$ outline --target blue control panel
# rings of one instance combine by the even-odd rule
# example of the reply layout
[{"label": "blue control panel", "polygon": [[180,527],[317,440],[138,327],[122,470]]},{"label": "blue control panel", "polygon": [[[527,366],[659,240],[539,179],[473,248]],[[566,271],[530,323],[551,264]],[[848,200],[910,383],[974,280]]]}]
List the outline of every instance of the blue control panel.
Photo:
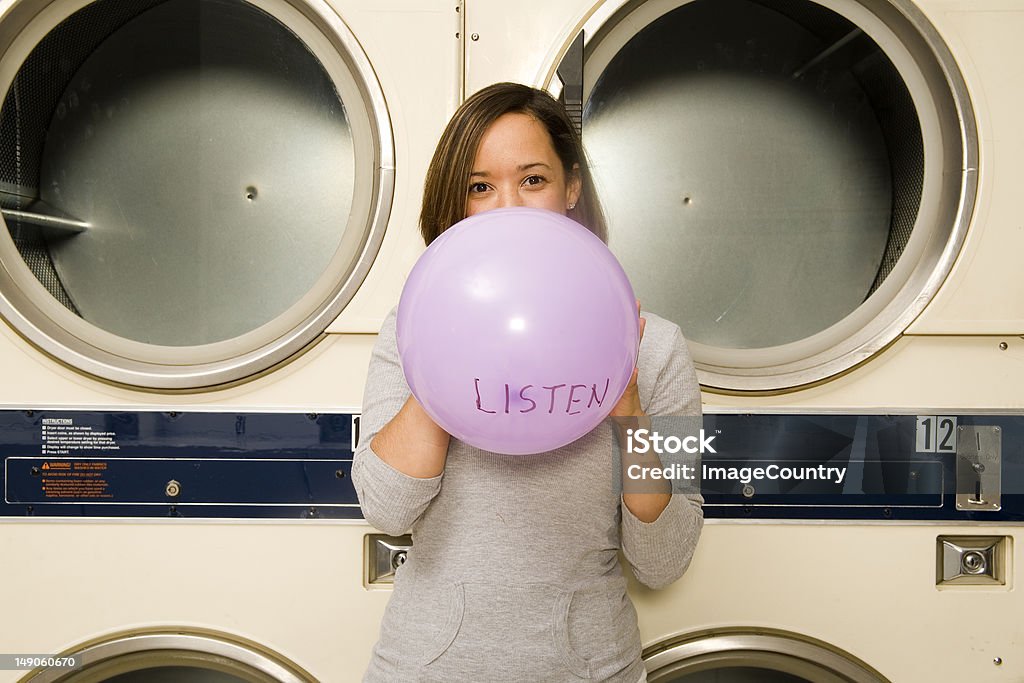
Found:
[{"label": "blue control panel", "polygon": [[0,457],[3,461],[3,498],[0,515],[138,517],[251,518],[362,518],[350,475],[359,417],[348,414],[158,412],[0,411]]},{"label": "blue control panel", "polygon": [[[293,518],[362,519],[351,478],[352,453],[358,438],[359,416],[351,414],[0,410],[1,516],[76,517]],[[704,432],[714,436],[714,451],[702,455],[700,484],[707,518],[991,521],[1002,523],[1024,522],[1024,415],[874,415],[714,414],[703,417]]]},{"label": "blue control panel", "polygon": [[[870,415],[722,414],[704,416],[705,431],[716,434],[717,454],[703,457],[705,475],[701,484],[707,518],[772,519],[926,520],[1024,522],[1024,415]],[[709,478],[709,467],[719,467],[718,478]]]}]

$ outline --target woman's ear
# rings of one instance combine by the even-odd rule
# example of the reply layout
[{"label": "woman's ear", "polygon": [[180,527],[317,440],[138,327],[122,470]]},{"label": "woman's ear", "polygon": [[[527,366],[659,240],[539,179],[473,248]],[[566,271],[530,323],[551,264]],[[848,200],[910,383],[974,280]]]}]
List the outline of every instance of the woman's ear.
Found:
[{"label": "woman's ear", "polygon": [[579,200],[581,192],[581,180],[579,172],[579,164],[574,164],[567,178],[566,187],[566,206],[567,210],[571,210],[575,208]]}]

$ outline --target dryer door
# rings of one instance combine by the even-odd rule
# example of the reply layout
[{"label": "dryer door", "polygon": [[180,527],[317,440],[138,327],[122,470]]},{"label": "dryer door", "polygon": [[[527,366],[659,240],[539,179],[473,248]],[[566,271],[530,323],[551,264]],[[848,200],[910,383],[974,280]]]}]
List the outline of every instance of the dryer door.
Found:
[{"label": "dryer door", "polygon": [[644,653],[649,683],[889,683],[887,679],[864,662],[823,642],[788,632],[769,629],[746,630],[742,629],[720,630],[696,633],[648,648]]},{"label": "dryer door", "polygon": [[610,225],[610,245],[624,265],[644,306],[679,323],[688,338],[704,386],[729,390],[780,390],[821,381],[853,367],[894,340],[925,306],[946,275],[961,244],[976,186],[976,145],[971,108],[955,65],[935,31],[909,2],[858,0],[678,0],[669,2],[629,2],[597,12],[585,27],[583,139]]},{"label": "dryer door", "polygon": [[153,628],[117,634],[91,642],[57,657],[45,658],[56,663],[32,671],[22,679],[23,683],[207,683],[309,683],[317,679],[290,661],[256,643],[215,631],[169,627],[165,629]]},{"label": "dryer door", "polygon": [[194,388],[241,380],[283,361],[318,337],[354,294],[372,261],[388,218],[393,186],[393,150],[383,98],[364,54],[337,14],[322,0],[101,0],[72,3],[22,0],[5,13],[0,32],[0,92],[6,93],[0,113],[0,197],[6,229],[0,230],[0,312],[24,336],[72,367],[119,383],[156,388]]}]

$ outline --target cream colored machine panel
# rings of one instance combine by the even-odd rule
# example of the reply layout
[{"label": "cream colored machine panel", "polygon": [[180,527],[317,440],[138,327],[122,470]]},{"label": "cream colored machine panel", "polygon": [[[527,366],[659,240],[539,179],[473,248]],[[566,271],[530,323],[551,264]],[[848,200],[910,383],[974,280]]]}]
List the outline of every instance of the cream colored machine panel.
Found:
[{"label": "cream colored machine panel", "polygon": [[908,330],[908,334],[982,334],[1003,335],[1024,333],[1024,279],[1011,275],[1020,268],[1014,256],[1024,251],[1024,228],[1021,224],[1016,197],[1022,174],[1018,160],[1024,151],[1024,137],[1017,114],[1024,105],[1024,85],[1017,48],[1018,38],[1024,30],[1024,10],[1019,3],[950,3],[946,5],[937,4],[932,20],[957,54],[978,115],[981,158],[979,173],[980,187],[975,216],[962,253],[953,271],[931,304]]},{"label": "cream colored machine panel", "polygon": [[384,241],[366,280],[349,305],[327,329],[328,333],[376,333],[387,314],[397,303],[407,274],[424,248],[418,224],[424,177],[436,142],[459,102],[461,83],[460,40],[455,36],[462,28],[456,2],[403,2],[354,3],[351,8],[345,8],[345,18],[360,37],[363,46],[370,54],[390,109],[396,149],[395,205]]},{"label": "cream colored machine panel", "polygon": [[[0,634],[6,652],[55,654],[94,638],[121,631],[165,625],[227,631],[259,643],[300,665],[318,681],[358,681],[367,663],[389,593],[362,589],[362,538],[369,528],[361,524],[271,522],[251,523],[154,521],[140,522],[69,522],[37,521],[0,524],[0,547],[26,549],[13,575],[9,572],[0,593],[5,605],[5,619]],[[0,671],[0,682],[19,681],[26,671]]]},{"label": "cream colored machine panel", "polygon": [[1024,362],[1024,340],[1012,336],[973,337],[920,336],[907,335],[868,362],[868,367],[859,368],[825,383],[782,395],[762,396],[752,395],[704,394],[705,407],[748,408],[752,410],[786,408],[810,413],[816,410],[887,412],[919,411],[927,414],[929,408],[942,408],[955,412],[967,407],[981,411],[1022,410],[1017,373]]},{"label": "cream colored machine panel", "polygon": [[602,5],[586,0],[573,0],[560,3],[556,13],[544,0],[529,0],[518,5],[513,18],[507,9],[500,10],[481,3],[469,2],[466,8],[466,74],[465,89],[467,96],[492,83],[502,81],[518,82],[541,87],[553,73],[553,69],[587,17]]},{"label": "cream colored machine panel", "polygon": [[814,637],[869,665],[892,683],[971,680],[999,683],[1015,683],[1024,677],[1024,633],[1016,616],[1024,607],[1019,590],[1014,589],[1024,557],[1019,542],[1019,528],[986,527],[985,534],[1004,534],[1012,540],[1010,584],[1003,586],[966,586],[940,589],[935,586],[936,540],[939,535],[971,533],[969,528],[937,526],[917,527],[765,523],[737,524],[708,523],[688,574],[666,591],[652,591],[634,584],[631,592],[641,616],[641,628],[644,644],[668,642],[682,633],[747,628],[748,632],[774,629]]}]

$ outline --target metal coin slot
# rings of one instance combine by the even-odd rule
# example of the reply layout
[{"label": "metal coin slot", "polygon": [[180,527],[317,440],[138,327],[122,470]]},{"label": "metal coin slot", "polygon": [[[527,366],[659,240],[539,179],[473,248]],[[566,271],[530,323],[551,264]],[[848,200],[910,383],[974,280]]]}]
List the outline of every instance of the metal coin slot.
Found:
[{"label": "metal coin slot", "polygon": [[1005,579],[1006,537],[939,536],[937,543],[937,585],[1005,585]]},{"label": "metal coin slot", "polygon": [[996,426],[970,425],[960,425],[958,431],[956,469],[957,474],[956,505],[957,510],[986,511],[997,511],[1001,509],[1001,429]]}]

